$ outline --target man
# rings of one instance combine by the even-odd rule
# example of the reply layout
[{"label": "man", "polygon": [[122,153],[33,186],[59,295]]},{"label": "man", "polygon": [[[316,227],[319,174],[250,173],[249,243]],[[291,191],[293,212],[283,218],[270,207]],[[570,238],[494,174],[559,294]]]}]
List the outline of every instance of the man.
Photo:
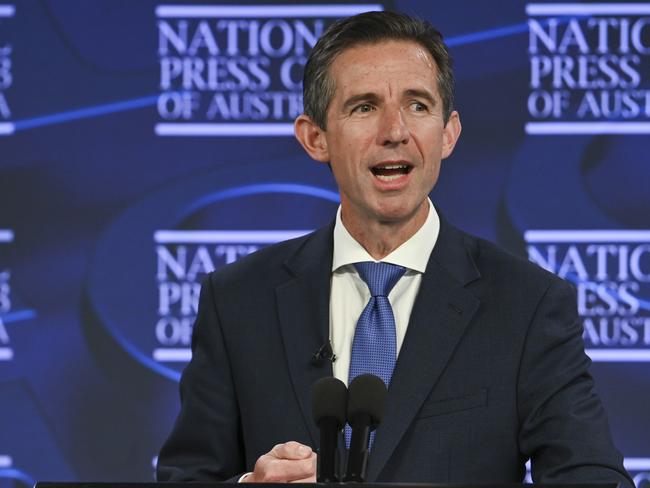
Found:
[{"label": "man", "polygon": [[[317,432],[311,420],[310,387],[319,377],[334,375],[346,381],[378,357],[362,357],[355,346],[365,306],[388,294],[393,356],[386,383],[390,385],[384,417],[373,444],[368,473],[369,481],[434,482],[517,482],[523,479],[525,460],[532,459],[533,479],[545,482],[630,481],[611,442],[603,408],[593,392],[571,288],[560,279],[452,227],[440,217],[427,197],[438,179],[441,161],[451,154],[461,130],[458,112],[454,111],[451,61],[440,35],[427,23],[400,14],[374,12],[336,22],[317,43],[305,68],[305,113],[295,121],[296,137],[311,157],[330,166],[340,191],[341,205],[335,223],[308,236],[267,248],[209,276],[204,284],[193,339],[193,358],[181,379],[182,411],[158,461],[159,480],[315,481]],[[382,269],[399,269],[389,291],[370,293],[362,263],[384,262]],[[318,367],[310,363],[311,352],[330,340],[338,360]]]}]

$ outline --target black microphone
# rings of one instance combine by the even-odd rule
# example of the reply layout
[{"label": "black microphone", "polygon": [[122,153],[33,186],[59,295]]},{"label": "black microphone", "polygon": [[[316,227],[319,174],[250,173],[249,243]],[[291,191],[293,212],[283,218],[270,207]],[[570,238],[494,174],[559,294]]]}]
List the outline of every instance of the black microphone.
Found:
[{"label": "black microphone", "polygon": [[377,428],[382,418],[387,389],[383,381],[377,376],[370,374],[362,374],[353,379],[349,386],[347,415],[352,431],[346,471],[343,481],[365,482],[368,460],[368,450],[371,432]]},{"label": "black microphone", "polygon": [[315,382],[312,387],[312,412],[314,421],[320,430],[320,448],[317,463],[317,482],[338,482],[340,478],[340,460],[337,447],[339,434],[346,422],[347,388],[343,382],[333,377],[325,377]]},{"label": "black microphone", "polygon": [[312,354],[311,363],[314,366],[322,366],[325,360],[327,360],[333,363],[335,362],[337,358],[333,351],[332,346],[329,340],[322,345]]}]

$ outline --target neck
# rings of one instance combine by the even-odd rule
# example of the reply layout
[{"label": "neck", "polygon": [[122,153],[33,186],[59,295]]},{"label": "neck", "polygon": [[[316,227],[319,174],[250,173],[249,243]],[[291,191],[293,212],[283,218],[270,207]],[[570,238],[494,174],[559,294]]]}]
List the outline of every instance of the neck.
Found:
[{"label": "neck", "polygon": [[421,228],[427,218],[429,210],[429,203],[427,199],[423,203],[410,218],[397,221],[380,221],[369,219],[354,219],[342,209],[341,218],[346,229],[355,240],[376,260],[380,260],[392,252],[409,239]]}]

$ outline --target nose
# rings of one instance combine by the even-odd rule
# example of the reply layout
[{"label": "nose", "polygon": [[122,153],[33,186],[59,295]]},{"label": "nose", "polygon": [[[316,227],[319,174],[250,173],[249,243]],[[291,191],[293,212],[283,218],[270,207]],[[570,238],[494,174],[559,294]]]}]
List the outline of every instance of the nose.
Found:
[{"label": "nose", "polygon": [[395,145],[408,143],[410,137],[410,133],[401,109],[402,108],[394,108],[386,109],[382,115],[381,122],[380,121],[381,126],[378,135],[380,144],[385,146],[388,145]]}]

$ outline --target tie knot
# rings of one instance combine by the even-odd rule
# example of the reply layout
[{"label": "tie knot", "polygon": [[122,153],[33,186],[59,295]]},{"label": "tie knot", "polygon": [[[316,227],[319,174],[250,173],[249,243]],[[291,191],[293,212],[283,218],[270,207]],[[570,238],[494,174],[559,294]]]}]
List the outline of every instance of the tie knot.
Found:
[{"label": "tie knot", "polygon": [[404,267],[388,263],[361,262],[354,265],[360,276],[367,284],[373,297],[380,296],[387,296],[405,271]]}]

